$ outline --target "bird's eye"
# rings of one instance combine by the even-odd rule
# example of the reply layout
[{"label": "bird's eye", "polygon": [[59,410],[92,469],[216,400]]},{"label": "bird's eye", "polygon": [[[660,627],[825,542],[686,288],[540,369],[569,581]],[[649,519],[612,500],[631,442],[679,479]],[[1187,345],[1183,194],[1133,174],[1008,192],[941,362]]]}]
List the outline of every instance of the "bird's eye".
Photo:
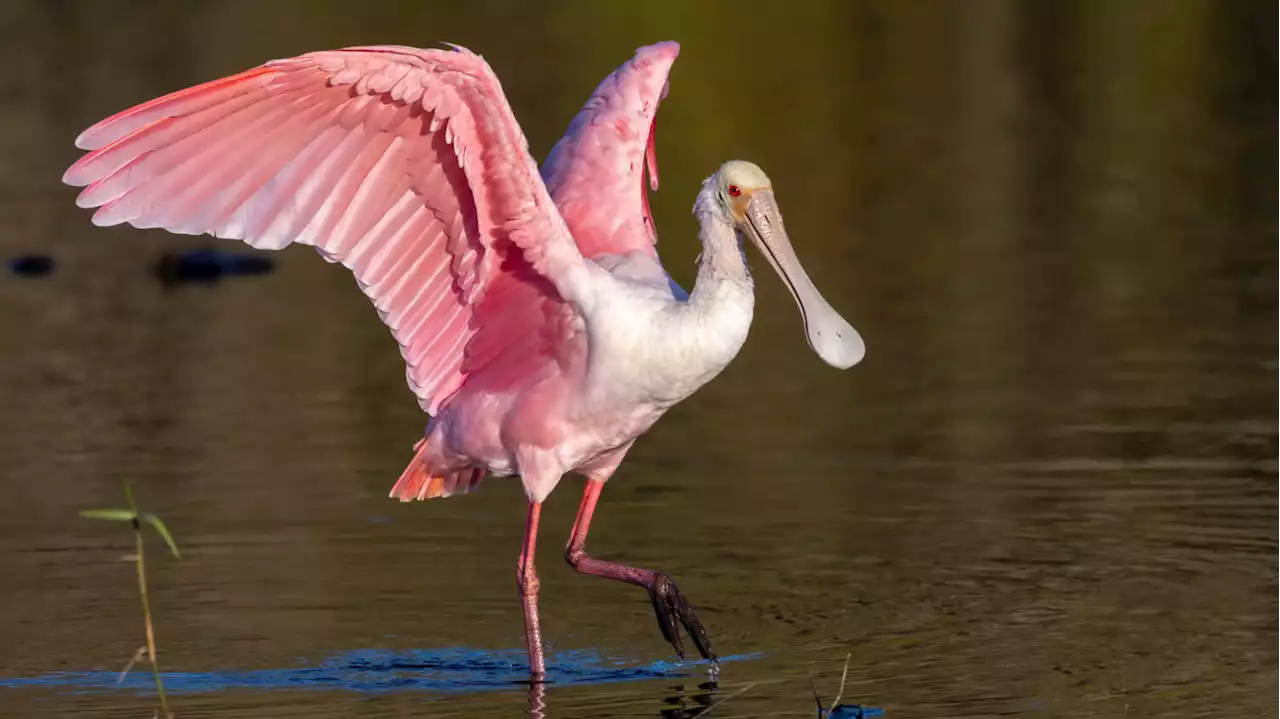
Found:
[{"label": "bird's eye", "polygon": [[736,185],[728,185],[728,193],[730,196],[735,198],[741,196],[741,189]]}]

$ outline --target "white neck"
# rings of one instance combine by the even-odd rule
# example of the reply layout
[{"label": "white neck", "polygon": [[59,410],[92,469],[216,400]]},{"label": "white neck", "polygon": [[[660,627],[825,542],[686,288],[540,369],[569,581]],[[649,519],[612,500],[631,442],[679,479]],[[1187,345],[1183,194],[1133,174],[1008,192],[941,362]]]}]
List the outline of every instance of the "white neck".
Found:
[{"label": "white neck", "polygon": [[680,355],[681,381],[671,383],[671,399],[682,399],[719,373],[737,354],[747,337],[753,313],[753,283],[739,236],[734,226],[701,197],[695,212],[699,220],[702,248],[695,286],[664,339]]},{"label": "white neck", "polygon": [[690,308],[702,314],[708,313],[727,294],[745,294],[750,298],[753,294],[753,282],[739,234],[736,229],[711,202],[708,190],[704,188],[694,209],[700,224],[699,238],[702,246],[696,280],[689,302]]}]

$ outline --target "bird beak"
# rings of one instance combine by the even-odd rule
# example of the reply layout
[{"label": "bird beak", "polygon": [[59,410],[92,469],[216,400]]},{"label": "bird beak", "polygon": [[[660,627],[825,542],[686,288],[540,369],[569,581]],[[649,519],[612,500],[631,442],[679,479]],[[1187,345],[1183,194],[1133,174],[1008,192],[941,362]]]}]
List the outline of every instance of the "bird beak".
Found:
[{"label": "bird beak", "polygon": [[798,304],[804,323],[809,346],[829,365],[842,369],[847,369],[860,361],[865,353],[865,345],[858,332],[827,303],[803,269],[789,239],[771,189],[761,188],[753,192],[744,213],[744,229],[781,277]]}]

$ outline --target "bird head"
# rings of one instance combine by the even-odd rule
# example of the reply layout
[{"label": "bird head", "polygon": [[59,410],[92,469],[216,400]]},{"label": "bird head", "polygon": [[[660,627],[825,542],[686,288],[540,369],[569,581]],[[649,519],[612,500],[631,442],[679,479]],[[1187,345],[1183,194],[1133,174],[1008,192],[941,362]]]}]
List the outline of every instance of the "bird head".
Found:
[{"label": "bird head", "polygon": [[828,364],[841,369],[849,368],[860,361],[865,353],[865,345],[858,332],[826,302],[804,270],[789,239],[770,181],[761,168],[751,162],[735,160],[724,164],[710,180],[722,217],[732,223],[740,234],[750,238],[752,242],[768,260],[788,288],[799,307],[810,347]]}]

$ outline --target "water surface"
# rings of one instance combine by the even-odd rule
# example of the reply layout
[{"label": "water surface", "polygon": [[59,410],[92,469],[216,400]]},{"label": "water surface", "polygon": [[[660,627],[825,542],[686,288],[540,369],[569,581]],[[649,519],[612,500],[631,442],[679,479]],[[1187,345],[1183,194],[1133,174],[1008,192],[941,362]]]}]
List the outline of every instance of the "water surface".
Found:
[{"label": "water surface", "polygon": [[349,277],[304,247],[278,254],[278,272],[202,286],[163,286],[150,272],[161,252],[207,247],[210,241],[128,228],[94,229],[57,178],[77,156],[71,139],[88,124],[133,103],[282,56],[349,44],[459,42],[483,53],[499,74],[536,155],[542,158],[596,83],[639,45],[671,37],[684,45],[657,131],[663,189],[652,198],[665,262],[680,283],[692,284],[697,246],[689,209],[699,181],[731,156],[756,160],[771,174],[791,233],[818,286],[867,338],[868,359],[844,374],[824,366],[806,347],[792,300],[759,260],[757,324],[736,363],[642,438],[603,496],[590,546],[598,556],[668,570],[698,607],[726,661],[718,687],[706,685],[705,666],[677,665],[642,591],[573,573],[560,559],[582,482],[568,477],[545,509],[540,557],[543,626],[557,679],[545,697],[548,717],[687,716],[746,686],[711,717],[814,716],[809,673],[828,702],[852,652],[844,701],[882,708],[889,717],[1029,716],[1243,717],[1269,714],[1277,703],[1276,15],[1268,3],[894,3],[716,4],[167,2],[126,3],[5,2],[0,17],[11,69],[0,77],[0,251],[52,253],[58,266],[47,278],[0,277],[0,575],[0,716],[150,716],[147,677],[110,680],[142,641],[128,535],[121,527],[77,519],[77,509],[117,505],[122,478],[174,529],[185,556],[149,555],[161,656],[180,717],[518,716],[527,707],[514,569],[525,512],[518,483],[495,480],[466,498],[401,505],[385,498],[423,426],[392,340]]}]

